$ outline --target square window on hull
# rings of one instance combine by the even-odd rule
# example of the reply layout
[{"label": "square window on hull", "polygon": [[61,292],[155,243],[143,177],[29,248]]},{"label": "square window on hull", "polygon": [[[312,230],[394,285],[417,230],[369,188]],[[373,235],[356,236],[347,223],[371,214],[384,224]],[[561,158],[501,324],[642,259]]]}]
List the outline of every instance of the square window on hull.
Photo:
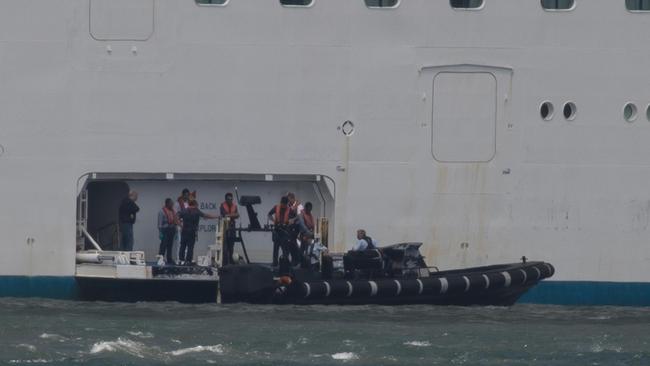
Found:
[{"label": "square window on hull", "polygon": [[450,4],[452,8],[459,9],[477,9],[482,7],[484,2],[483,0],[450,0]]},{"label": "square window on hull", "polygon": [[313,2],[313,0],[280,0],[280,3],[284,6],[310,6]]},{"label": "square window on hull", "polygon": [[570,10],[574,7],[575,3],[575,0],[541,0],[541,6],[546,10]]},{"label": "square window on hull", "polygon": [[367,7],[372,8],[393,8],[397,6],[399,2],[399,0],[364,0]]},{"label": "square window on hull", "polygon": [[626,6],[627,10],[632,11],[650,11],[650,0],[626,0]]}]

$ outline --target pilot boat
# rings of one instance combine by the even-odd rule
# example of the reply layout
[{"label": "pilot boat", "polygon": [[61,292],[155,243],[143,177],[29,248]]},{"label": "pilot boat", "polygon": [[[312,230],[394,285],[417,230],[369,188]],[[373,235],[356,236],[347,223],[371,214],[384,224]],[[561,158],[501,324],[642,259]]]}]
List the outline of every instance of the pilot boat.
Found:
[{"label": "pilot boat", "polygon": [[552,276],[556,270],[550,263],[529,261],[524,257],[520,263],[502,264],[444,271],[427,266],[419,250],[421,243],[401,243],[381,248],[359,252],[352,251],[342,254],[332,254],[329,260],[321,260],[320,269],[296,269],[285,265],[276,270],[268,265],[256,264],[246,264],[225,266],[220,269],[220,299],[222,303],[245,302],[263,304],[295,304],[302,305],[325,304],[354,305],[372,304],[389,305],[423,304],[442,305],[480,305],[511,306],[527,291],[541,281]]}]

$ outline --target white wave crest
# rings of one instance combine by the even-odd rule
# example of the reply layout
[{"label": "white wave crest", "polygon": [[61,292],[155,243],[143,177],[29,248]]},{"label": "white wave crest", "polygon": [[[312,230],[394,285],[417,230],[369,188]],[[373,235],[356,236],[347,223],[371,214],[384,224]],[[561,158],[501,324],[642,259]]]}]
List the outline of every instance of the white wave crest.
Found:
[{"label": "white wave crest", "polygon": [[352,352],[339,352],[341,353],[336,353],[331,355],[332,359],[346,361],[356,360],[360,358],[359,357],[358,355]]},{"label": "white wave crest", "polygon": [[9,363],[12,364],[42,364],[54,362],[54,360],[40,359],[30,359],[26,360],[9,360]]},{"label": "white wave crest", "polygon": [[622,352],[622,347],[614,345],[604,345],[599,343],[595,343],[590,346],[589,350],[593,353],[610,352],[614,352],[618,353]]},{"label": "white wave crest", "polygon": [[149,332],[133,331],[128,331],[127,333],[133,336],[146,339],[150,338],[154,338],[154,336],[153,334]]},{"label": "white wave crest", "polygon": [[36,351],[36,347],[34,345],[26,344],[19,344],[14,347],[18,348],[22,348],[27,350],[31,352],[35,352]]},{"label": "white wave crest", "polygon": [[224,347],[220,344],[216,345],[210,346],[201,346],[201,345],[193,347],[175,350],[168,353],[174,356],[179,356],[184,355],[190,353],[211,352],[217,354],[224,354]]},{"label": "white wave crest", "polygon": [[105,352],[123,352],[140,358],[144,358],[145,346],[141,343],[129,340],[129,339],[118,338],[116,341],[103,341],[95,343],[90,350],[90,354],[95,354]]},{"label": "white wave crest", "polygon": [[409,341],[402,343],[407,346],[420,347],[430,347],[431,345],[432,344],[428,341]]},{"label": "white wave crest", "polygon": [[68,339],[66,337],[56,334],[44,333],[40,335],[39,338],[44,339],[50,339],[55,340],[59,342],[64,342]]}]

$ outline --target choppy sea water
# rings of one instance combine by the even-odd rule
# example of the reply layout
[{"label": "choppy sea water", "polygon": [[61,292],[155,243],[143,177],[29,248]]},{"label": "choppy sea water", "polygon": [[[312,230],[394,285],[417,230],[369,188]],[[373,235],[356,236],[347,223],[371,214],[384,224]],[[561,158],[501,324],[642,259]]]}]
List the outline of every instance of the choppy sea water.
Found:
[{"label": "choppy sea water", "polygon": [[446,365],[650,365],[650,308],[576,307],[517,305],[507,308],[496,307],[372,306],[319,306],[185,305],[174,303],[151,303],[123,304],[76,302],[35,299],[1,299],[0,304],[0,364],[40,364],[63,365],[78,363],[94,365]]}]

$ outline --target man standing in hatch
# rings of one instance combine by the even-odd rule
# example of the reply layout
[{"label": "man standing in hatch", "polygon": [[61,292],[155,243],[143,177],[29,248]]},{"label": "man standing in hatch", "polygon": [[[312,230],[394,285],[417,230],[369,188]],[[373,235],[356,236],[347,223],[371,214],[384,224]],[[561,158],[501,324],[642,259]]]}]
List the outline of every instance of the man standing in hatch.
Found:
[{"label": "man standing in hatch", "polygon": [[132,251],[134,243],[133,226],[136,220],[136,215],[139,210],[139,206],[135,203],[138,199],[138,195],[136,191],[130,190],[128,196],[123,199],[120,205],[118,214],[119,218],[119,226],[121,235],[120,248],[123,251]]}]

